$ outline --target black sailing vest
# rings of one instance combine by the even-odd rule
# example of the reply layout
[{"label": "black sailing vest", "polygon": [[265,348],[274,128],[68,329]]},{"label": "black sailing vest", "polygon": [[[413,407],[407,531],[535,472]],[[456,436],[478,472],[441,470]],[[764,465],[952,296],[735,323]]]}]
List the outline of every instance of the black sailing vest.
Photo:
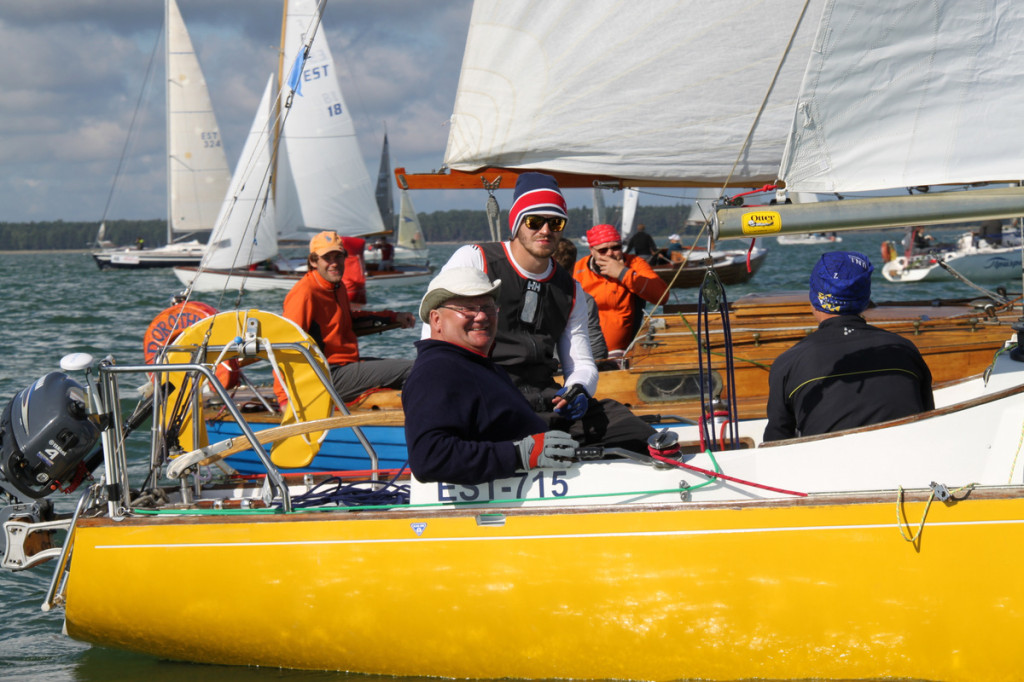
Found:
[{"label": "black sailing vest", "polygon": [[476,245],[483,252],[485,272],[490,280],[500,279],[502,283],[497,302],[501,309],[492,359],[504,367],[518,386],[528,385],[540,389],[554,385],[552,376],[559,370],[555,354],[558,341],[567,326],[575,295],[575,282],[566,270],[556,265],[548,279],[541,281],[524,278],[509,261],[502,242],[494,242]]}]

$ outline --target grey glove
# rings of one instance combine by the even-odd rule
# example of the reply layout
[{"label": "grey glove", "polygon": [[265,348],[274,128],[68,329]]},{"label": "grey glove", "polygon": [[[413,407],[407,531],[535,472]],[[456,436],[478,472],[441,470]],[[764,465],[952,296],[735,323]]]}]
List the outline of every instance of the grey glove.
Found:
[{"label": "grey glove", "polygon": [[578,445],[567,432],[560,431],[551,431],[526,437],[514,443],[518,450],[524,469],[560,466],[565,463],[576,461],[575,452]]}]

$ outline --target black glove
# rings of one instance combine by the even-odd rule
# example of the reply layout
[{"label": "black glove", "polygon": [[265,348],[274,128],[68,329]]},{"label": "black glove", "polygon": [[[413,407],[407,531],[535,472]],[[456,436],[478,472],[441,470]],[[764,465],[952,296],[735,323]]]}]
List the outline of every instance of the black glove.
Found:
[{"label": "black glove", "polygon": [[567,432],[560,431],[551,431],[526,437],[514,443],[518,450],[523,467],[527,470],[538,467],[549,467],[560,466],[564,463],[576,461],[575,452],[578,445]]},{"label": "black glove", "polygon": [[587,412],[589,405],[589,396],[584,388],[578,384],[572,384],[571,386],[560,389],[556,394],[557,397],[561,397],[568,403],[562,408],[553,411],[560,416],[567,417],[574,421],[583,417]]}]

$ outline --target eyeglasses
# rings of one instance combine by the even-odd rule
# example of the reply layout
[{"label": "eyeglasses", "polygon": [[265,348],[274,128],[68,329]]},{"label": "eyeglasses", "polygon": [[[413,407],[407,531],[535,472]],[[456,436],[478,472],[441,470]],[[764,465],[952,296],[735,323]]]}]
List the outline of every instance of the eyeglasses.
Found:
[{"label": "eyeglasses", "polygon": [[535,215],[529,215],[523,218],[523,223],[527,229],[534,231],[540,230],[546,223],[553,232],[561,232],[564,228],[567,222],[566,218],[553,216]]},{"label": "eyeglasses", "polygon": [[453,311],[461,317],[468,320],[475,319],[481,312],[487,317],[492,318],[496,316],[500,309],[497,305],[490,304],[479,306],[458,306],[454,305],[448,306],[438,306],[441,308],[445,308]]},{"label": "eyeglasses", "polygon": [[613,244],[606,247],[600,248],[594,248],[594,251],[601,255],[604,255],[609,252],[618,252],[622,251],[622,244]]},{"label": "eyeglasses", "polygon": [[317,257],[329,262],[336,261],[343,261],[348,257],[348,253],[345,251],[335,250],[319,256]]}]

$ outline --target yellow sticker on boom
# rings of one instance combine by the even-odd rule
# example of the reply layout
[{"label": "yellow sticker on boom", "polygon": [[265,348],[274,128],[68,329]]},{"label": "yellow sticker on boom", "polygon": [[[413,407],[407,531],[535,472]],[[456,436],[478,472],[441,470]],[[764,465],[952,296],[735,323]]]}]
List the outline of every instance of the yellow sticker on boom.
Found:
[{"label": "yellow sticker on boom", "polygon": [[782,223],[780,214],[776,211],[764,210],[742,214],[742,219],[741,226],[743,234],[748,235],[758,235],[776,233],[781,231]]}]

